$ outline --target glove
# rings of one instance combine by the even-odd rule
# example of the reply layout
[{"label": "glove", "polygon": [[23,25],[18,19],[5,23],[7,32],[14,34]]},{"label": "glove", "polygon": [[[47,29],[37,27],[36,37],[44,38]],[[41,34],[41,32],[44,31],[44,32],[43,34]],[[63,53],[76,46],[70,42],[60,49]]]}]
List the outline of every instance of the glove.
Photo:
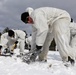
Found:
[{"label": "glove", "polygon": [[2,47],[0,44],[0,51]]},{"label": "glove", "polygon": [[17,41],[14,43],[17,44],[19,42]]},{"label": "glove", "polygon": [[35,47],[39,50],[43,47],[41,46],[35,45],[37,46]]},{"label": "glove", "polygon": [[1,51],[2,47],[0,44],[0,54],[1,56]]},{"label": "glove", "polygon": [[71,22],[73,22],[73,18],[71,18]]}]

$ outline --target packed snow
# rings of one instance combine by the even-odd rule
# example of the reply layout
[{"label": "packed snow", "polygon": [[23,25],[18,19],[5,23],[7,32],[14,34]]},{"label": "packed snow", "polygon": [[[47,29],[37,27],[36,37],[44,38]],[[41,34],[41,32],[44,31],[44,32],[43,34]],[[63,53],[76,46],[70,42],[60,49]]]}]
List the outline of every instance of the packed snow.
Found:
[{"label": "packed snow", "polygon": [[18,49],[15,49],[15,55],[11,56],[13,57],[7,56],[9,57],[1,56],[0,57],[0,75],[76,75],[76,70],[75,72],[76,68],[76,63],[75,66],[71,66],[67,67],[64,66],[58,51],[49,51],[48,56],[47,62],[41,62],[37,61],[33,63],[29,64],[22,62],[22,60],[20,58],[16,57]]}]

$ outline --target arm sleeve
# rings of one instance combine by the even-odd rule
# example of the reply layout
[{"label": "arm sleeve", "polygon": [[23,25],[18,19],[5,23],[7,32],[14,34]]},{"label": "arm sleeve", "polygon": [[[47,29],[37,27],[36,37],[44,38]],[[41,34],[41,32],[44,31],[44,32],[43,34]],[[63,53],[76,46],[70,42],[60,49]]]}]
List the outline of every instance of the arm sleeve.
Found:
[{"label": "arm sleeve", "polygon": [[26,36],[25,32],[21,31],[19,32],[17,32],[18,39],[25,40],[25,36]]},{"label": "arm sleeve", "polygon": [[37,29],[36,28],[32,26],[32,37],[31,46],[31,50],[34,50],[36,47],[36,39]]},{"label": "arm sleeve", "polygon": [[39,15],[40,14],[36,15],[34,23],[34,25],[37,30],[36,39],[36,45],[41,46],[43,46],[44,43],[48,32],[48,27],[46,18],[42,15],[41,14]]},{"label": "arm sleeve", "polygon": [[8,34],[6,33],[5,33],[1,35],[1,42],[2,46],[7,47],[8,39],[7,38]]}]

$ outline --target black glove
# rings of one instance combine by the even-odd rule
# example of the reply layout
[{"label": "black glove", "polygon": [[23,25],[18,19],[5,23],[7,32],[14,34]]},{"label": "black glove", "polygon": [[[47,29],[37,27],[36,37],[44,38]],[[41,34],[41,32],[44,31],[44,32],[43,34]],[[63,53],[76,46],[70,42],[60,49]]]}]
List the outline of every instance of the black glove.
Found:
[{"label": "black glove", "polygon": [[17,44],[19,42],[17,41],[14,43]]},{"label": "black glove", "polygon": [[2,47],[0,44],[0,51]]},{"label": "black glove", "polygon": [[18,40],[17,42],[16,40],[14,48],[15,50],[17,47]]},{"label": "black glove", "polygon": [[1,51],[2,47],[0,44],[0,54],[1,56]]},{"label": "black glove", "polygon": [[71,22],[73,22],[73,18],[71,18]]},{"label": "black glove", "polygon": [[37,46],[35,47],[39,50],[43,47],[41,46],[35,45]]}]

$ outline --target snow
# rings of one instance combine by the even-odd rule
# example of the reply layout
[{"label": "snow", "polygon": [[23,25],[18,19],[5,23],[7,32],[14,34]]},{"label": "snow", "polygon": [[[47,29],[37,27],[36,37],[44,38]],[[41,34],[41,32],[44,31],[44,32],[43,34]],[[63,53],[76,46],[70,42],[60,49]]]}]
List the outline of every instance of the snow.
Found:
[{"label": "snow", "polygon": [[[66,67],[64,66],[58,51],[49,51],[48,55],[48,59],[47,62],[39,62],[37,61],[33,63],[29,64],[22,62],[22,60],[21,59],[16,57],[15,55],[11,57],[8,57],[0,56],[0,75],[76,75],[76,70],[75,72],[76,68],[76,63],[75,66]],[[17,52],[18,49],[14,50]]]}]

